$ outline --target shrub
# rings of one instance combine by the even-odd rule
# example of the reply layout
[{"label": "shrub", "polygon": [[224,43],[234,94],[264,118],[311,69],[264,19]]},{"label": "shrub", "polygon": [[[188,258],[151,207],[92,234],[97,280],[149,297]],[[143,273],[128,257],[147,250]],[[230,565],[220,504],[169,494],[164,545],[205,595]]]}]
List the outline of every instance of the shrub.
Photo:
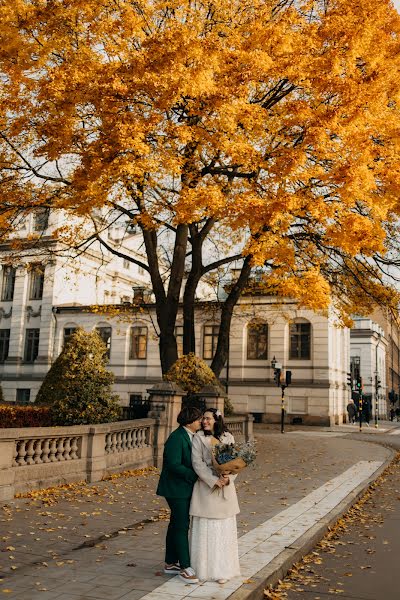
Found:
[{"label": "shrub", "polygon": [[211,369],[204,361],[193,353],[190,353],[179,358],[170,369],[166,376],[166,380],[176,382],[181,388],[189,394],[197,393],[206,385],[215,385],[220,387],[220,383]]},{"label": "shrub", "polygon": [[112,395],[111,386],[115,377],[105,368],[108,362],[105,345],[97,332],[87,332],[79,328],[70,337],[66,345],[46,376],[36,398],[36,403],[50,406],[53,417],[54,423],[58,425],[93,424],[114,421],[118,420],[120,412],[117,395]]},{"label": "shrub", "polygon": [[[188,401],[193,405],[201,407],[201,402],[190,397],[191,395],[199,392],[205,385],[213,385],[223,391],[219,381],[209,366],[200,358],[193,353],[188,353],[177,360],[166,375],[167,381],[173,381],[179,385],[188,395]],[[228,416],[233,414],[233,406],[229,398],[224,398],[224,415]]]},{"label": "shrub", "polygon": [[41,427],[50,426],[53,424],[51,411],[49,407],[30,406],[10,405],[0,405],[0,428],[36,427]]}]

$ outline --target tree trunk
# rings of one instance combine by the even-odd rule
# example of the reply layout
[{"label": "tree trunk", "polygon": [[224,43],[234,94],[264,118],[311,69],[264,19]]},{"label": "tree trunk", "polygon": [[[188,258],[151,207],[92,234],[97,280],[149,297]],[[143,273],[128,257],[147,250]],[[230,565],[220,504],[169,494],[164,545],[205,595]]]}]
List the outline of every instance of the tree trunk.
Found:
[{"label": "tree trunk", "polygon": [[236,305],[242,292],[246,285],[251,271],[251,257],[247,256],[243,264],[239,278],[233,286],[226,300],[222,305],[219,334],[216,351],[212,363],[211,368],[218,379],[227,359],[229,348],[229,339],[231,322],[234,308]]},{"label": "tree trunk", "polygon": [[165,333],[160,331],[159,344],[160,361],[161,365],[162,375],[164,376],[169,370],[176,361],[178,359],[177,346],[175,335],[170,333]]},{"label": "tree trunk", "polygon": [[165,375],[178,358],[175,334],[175,327],[184,270],[188,236],[188,225],[182,224],[177,227],[174,250],[171,266],[171,274],[169,280],[168,290],[166,294],[160,273],[157,252],[157,237],[156,232],[142,229],[148,258],[149,269],[156,301],[156,311],[159,330],[159,349],[162,374]]}]

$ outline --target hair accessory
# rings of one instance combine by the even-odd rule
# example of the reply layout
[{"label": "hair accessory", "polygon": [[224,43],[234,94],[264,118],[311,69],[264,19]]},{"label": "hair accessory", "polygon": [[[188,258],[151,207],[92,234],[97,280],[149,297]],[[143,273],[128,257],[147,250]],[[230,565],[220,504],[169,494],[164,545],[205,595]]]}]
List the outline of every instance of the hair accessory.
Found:
[{"label": "hair accessory", "polygon": [[217,417],[221,417],[222,415],[221,411],[219,409],[215,411],[215,414]]}]

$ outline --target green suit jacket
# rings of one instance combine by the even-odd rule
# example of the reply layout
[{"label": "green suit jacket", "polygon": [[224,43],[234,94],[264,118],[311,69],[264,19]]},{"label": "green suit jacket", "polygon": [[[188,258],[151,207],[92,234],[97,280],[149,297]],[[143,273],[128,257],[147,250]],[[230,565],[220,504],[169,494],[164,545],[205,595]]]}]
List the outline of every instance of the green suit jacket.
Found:
[{"label": "green suit jacket", "polygon": [[192,467],[191,454],[191,443],[190,438],[183,426],[180,426],[170,434],[165,444],[163,456],[163,465],[157,490],[157,494],[169,498],[190,498],[192,494],[194,484],[198,477]]}]

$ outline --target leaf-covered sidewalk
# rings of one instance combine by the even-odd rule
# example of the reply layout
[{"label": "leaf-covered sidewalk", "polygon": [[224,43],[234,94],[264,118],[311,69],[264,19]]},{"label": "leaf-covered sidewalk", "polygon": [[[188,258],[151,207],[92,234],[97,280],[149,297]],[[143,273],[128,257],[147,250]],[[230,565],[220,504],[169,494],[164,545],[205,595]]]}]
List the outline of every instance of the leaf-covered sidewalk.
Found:
[{"label": "leaf-covered sidewalk", "polygon": [[[161,573],[165,530],[168,513],[163,499],[156,496],[155,491],[158,475],[155,469],[129,472],[94,485],[75,484],[42,492],[36,492],[1,507],[0,566],[1,570],[0,593],[23,600],[34,598],[65,600],[112,598],[138,599],[161,584],[166,577]],[[239,535],[250,530],[294,503],[333,477],[342,473],[359,460],[368,460],[369,456],[385,460],[389,454],[387,450],[374,444],[360,443],[340,434],[326,433],[313,429],[303,435],[287,433],[283,435],[260,426],[257,430],[258,454],[257,462],[239,475],[237,485],[241,509],[238,519]]]}]

